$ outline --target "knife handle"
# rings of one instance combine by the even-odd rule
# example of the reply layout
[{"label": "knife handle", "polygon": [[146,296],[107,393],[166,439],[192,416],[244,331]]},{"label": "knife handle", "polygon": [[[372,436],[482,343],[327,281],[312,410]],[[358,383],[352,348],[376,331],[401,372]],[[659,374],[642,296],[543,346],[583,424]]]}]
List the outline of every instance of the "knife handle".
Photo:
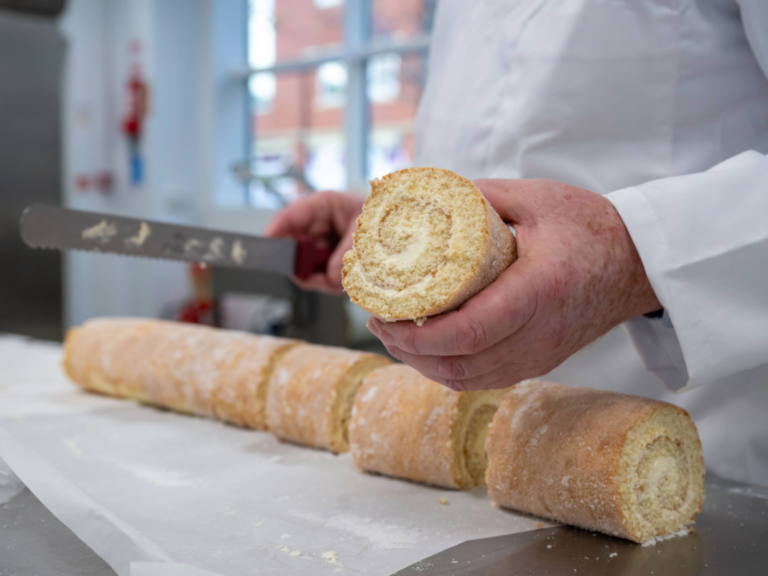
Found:
[{"label": "knife handle", "polygon": [[295,271],[295,276],[301,280],[305,280],[314,273],[324,272],[328,262],[339,240],[339,236],[327,236],[319,238],[305,238],[297,240]]}]

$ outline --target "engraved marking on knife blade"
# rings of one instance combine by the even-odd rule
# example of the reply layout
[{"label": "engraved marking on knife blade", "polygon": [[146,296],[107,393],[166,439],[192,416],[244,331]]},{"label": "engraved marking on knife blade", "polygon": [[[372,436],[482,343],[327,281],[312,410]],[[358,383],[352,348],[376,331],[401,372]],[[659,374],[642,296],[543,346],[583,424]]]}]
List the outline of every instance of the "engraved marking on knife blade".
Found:
[{"label": "engraved marking on knife blade", "polygon": [[197,253],[203,246],[204,248],[204,243],[196,239],[190,239],[184,243],[183,250],[186,257],[190,257],[194,258],[198,257]]},{"label": "engraved marking on knife blade", "polygon": [[241,240],[235,240],[232,247],[231,254],[232,260],[241,266],[243,264],[248,254],[246,249],[242,245]]},{"label": "engraved marking on knife blade", "polygon": [[81,238],[84,240],[93,240],[101,242],[103,244],[108,243],[117,233],[117,226],[113,223],[109,223],[105,220],[103,220],[98,224],[81,231]]},{"label": "engraved marking on knife blade", "polygon": [[203,257],[204,260],[219,260],[224,258],[224,251],[226,247],[225,241],[219,237],[215,237],[209,244],[207,253]]},{"label": "engraved marking on knife blade", "polygon": [[185,251],[185,236],[181,233],[175,232],[169,240],[164,243],[163,250],[164,254],[168,257],[175,258],[181,258]]},{"label": "engraved marking on knife blade", "polygon": [[125,242],[126,245],[132,245],[140,248],[151,234],[151,229],[149,225],[145,222],[141,222],[140,227],[136,235],[126,239]]}]

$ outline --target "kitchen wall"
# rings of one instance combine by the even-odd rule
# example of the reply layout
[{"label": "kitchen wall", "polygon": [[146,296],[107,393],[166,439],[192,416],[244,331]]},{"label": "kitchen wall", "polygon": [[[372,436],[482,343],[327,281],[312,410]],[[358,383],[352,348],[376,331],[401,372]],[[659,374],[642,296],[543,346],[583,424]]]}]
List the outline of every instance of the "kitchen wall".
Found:
[{"label": "kitchen wall", "polygon": [[[64,147],[64,197],[68,207],[184,223],[201,223],[201,202],[211,178],[207,175],[210,151],[203,143],[212,144],[205,118],[211,116],[202,110],[205,101],[210,48],[210,23],[211,3],[207,0],[71,0],[59,26],[68,46],[65,70],[63,119]],[[66,323],[71,326],[96,315],[129,315],[156,316],[165,305],[189,293],[186,268],[183,264],[80,253],[67,254],[65,283]],[[121,128],[126,112],[128,78],[137,68],[149,87],[149,110],[140,149],[144,174],[142,183],[131,183],[129,141]]]},{"label": "kitchen wall", "polygon": [[[273,213],[266,210],[246,209],[232,199],[242,198],[246,190],[233,174],[233,166],[246,156],[249,133],[245,68],[247,64],[246,41],[247,3],[243,0],[70,0],[60,28],[68,46],[65,69],[63,120],[63,178],[65,203],[70,207],[259,234]],[[84,253],[70,253],[65,257],[65,297],[66,325],[76,325],[93,316],[129,315],[155,317],[190,294],[191,284],[185,264]],[[280,279],[282,295],[311,303],[312,316],[304,319],[303,338],[337,345],[347,341],[347,316],[344,299],[318,295],[296,295],[286,279]],[[140,184],[132,183],[129,158],[129,140],[121,130],[126,111],[126,83],[137,68],[149,86],[149,110],[140,149],[144,165],[144,179]],[[256,274],[249,292],[264,292],[260,275]],[[326,327],[330,317],[335,329]]]}]

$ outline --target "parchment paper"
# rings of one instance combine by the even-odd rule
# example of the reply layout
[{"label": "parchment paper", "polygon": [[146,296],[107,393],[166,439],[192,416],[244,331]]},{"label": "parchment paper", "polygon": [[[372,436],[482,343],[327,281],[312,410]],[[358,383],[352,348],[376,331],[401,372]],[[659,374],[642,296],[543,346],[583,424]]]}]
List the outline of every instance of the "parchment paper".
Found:
[{"label": "parchment paper", "polygon": [[[237,576],[251,574],[389,574],[462,541],[535,529],[536,520],[493,508],[483,487],[463,494],[357,472],[348,454],[339,456],[275,441],[268,433],[248,431],[200,418],[182,416],[79,391],[60,374],[60,347],[7,337],[0,339],[0,457],[53,513],[122,576]],[[450,504],[438,502],[444,496]]]}]

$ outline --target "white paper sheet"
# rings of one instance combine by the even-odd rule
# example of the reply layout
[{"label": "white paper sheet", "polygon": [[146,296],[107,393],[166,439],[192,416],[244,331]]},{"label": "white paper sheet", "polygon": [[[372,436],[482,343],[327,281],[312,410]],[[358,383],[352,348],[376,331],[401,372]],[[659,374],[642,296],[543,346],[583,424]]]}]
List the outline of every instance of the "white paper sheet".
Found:
[{"label": "white paper sheet", "polygon": [[24,486],[23,482],[16,475],[4,461],[0,459],[0,505],[3,505],[11,500],[23,490]]},{"label": "white paper sheet", "polygon": [[[246,431],[205,419],[188,417],[80,392],[59,373],[60,348],[18,339],[0,338],[0,456],[35,494],[61,520],[123,576],[237,576],[249,574],[389,574],[462,541],[534,529],[537,520],[493,508],[483,488],[464,493],[442,490],[358,472],[348,455],[339,456],[275,441],[269,433]],[[449,505],[440,504],[440,497],[448,498]]]}]

